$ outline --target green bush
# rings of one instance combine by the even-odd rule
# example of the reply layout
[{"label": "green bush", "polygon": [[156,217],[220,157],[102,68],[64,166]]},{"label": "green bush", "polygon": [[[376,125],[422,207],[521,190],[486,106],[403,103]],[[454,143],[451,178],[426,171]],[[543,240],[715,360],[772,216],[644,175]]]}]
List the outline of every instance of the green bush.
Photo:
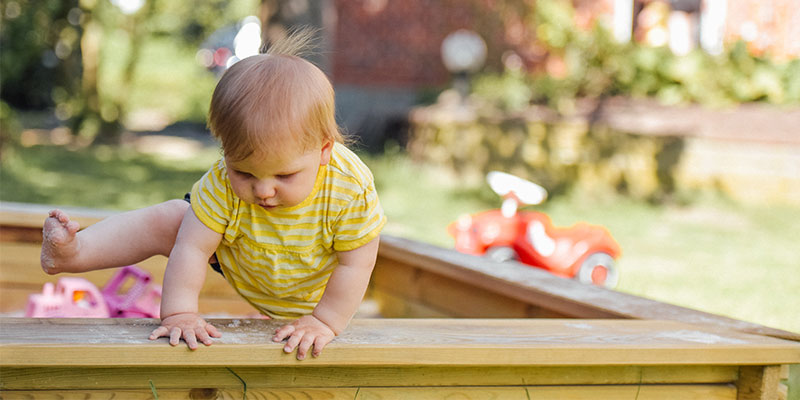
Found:
[{"label": "green bush", "polygon": [[724,106],[744,102],[766,102],[776,104],[800,104],[800,59],[779,63],[766,58],[751,55],[741,41],[716,57],[698,49],[684,56],[674,55],[667,47],[649,47],[632,43],[618,44],[603,26],[597,25],[590,31],[581,30],[574,24],[573,10],[569,2],[553,0],[538,0],[527,20],[531,31],[536,32],[537,42],[547,50],[548,56],[560,59],[566,71],[564,76],[555,77],[539,71],[528,74],[518,71],[507,71],[501,74],[487,74],[475,78],[473,93],[504,110],[519,110],[532,103],[547,104],[561,110],[575,98],[613,96],[654,97],[667,104],[698,103],[713,106]]}]

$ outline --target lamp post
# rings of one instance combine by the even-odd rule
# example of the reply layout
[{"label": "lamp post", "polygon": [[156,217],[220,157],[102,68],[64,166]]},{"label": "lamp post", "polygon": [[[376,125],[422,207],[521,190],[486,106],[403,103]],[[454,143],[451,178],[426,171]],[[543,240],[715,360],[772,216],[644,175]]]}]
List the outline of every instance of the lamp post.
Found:
[{"label": "lamp post", "polygon": [[462,101],[465,99],[469,92],[469,78],[470,74],[477,72],[484,64],[486,57],[487,49],[486,44],[482,38],[475,32],[465,29],[461,29],[447,35],[443,41],[441,47],[441,54],[444,65],[453,76],[453,86],[459,94]]}]

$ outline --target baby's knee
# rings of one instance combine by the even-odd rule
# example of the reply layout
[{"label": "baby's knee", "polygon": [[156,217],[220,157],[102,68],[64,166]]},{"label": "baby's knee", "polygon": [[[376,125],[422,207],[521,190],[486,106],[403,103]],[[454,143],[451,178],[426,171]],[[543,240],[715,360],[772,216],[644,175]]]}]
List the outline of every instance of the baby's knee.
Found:
[{"label": "baby's knee", "polygon": [[153,228],[163,228],[169,232],[176,232],[180,225],[184,215],[189,206],[189,205],[186,201],[174,199],[176,200],[169,200],[151,207],[148,210],[147,216],[148,222]]},{"label": "baby's knee", "polygon": [[160,244],[159,254],[168,255],[171,250],[186,211],[190,205],[186,201],[180,200],[170,200],[149,208],[146,217],[151,239]]},{"label": "baby's knee", "polygon": [[177,199],[172,199],[158,205],[160,213],[160,217],[170,222],[180,224],[186,212],[189,207],[189,203],[183,200]]}]

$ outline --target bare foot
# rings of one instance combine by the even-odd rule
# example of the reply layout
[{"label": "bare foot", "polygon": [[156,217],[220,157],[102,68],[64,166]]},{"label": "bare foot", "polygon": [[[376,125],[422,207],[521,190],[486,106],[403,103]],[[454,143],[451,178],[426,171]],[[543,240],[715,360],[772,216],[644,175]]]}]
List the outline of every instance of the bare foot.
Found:
[{"label": "bare foot", "polygon": [[40,259],[43,270],[49,274],[54,274],[65,271],[65,269],[74,259],[77,255],[80,247],[76,235],[80,227],[78,223],[70,220],[68,215],[60,210],[56,209],[51,211],[48,218],[44,221],[42,250]]}]

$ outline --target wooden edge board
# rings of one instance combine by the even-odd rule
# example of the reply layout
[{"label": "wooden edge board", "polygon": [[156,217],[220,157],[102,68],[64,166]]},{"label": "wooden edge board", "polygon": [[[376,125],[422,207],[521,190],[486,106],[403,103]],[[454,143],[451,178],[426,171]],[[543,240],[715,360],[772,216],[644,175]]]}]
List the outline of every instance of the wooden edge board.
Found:
[{"label": "wooden edge board", "polygon": [[108,217],[120,213],[118,211],[68,206],[59,206],[27,203],[9,202],[4,201],[0,203],[0,226],[12,226],[41,228],[50,211],[57,208],[67,212],[70,216],[70,218],[80,222],[82,227],[84,227]]},{"label": "wooden edge board", "polygon": [[381,235],[379,257],[395,260],[423,270],[439,273],[450,278],[502,293],[507,296],[534,304],[545,304],[553,310],[582,319],[586,313],[592,318],[666,319],[690,323],[724,327],[743,332],[768,336],[789,340],[800,341],[800,333],[790,332],[661,302],[556,277],[544,271],[513,263],[499,263],[485,258],[468,255],[433,245],[388,235]]},{"label": "wooden edge board", "polygon": [[270,342],[271,335],[284,321],[243,319],[211,320],[224,334],[214,345],[191,351],[183,345],[174,348],[166,345],[166,339],[151,341],[146,338],[158,322],[152,319],[36,319],[0,318],[0,366],[123,366],[168,365],[181,366],[241,365],[380,365],[479,365],[486,366],[509,365],[541,366],[570,365],[769,365],[800,363],[800,343],[744,333],[723,331],[671,321],[621,320],[521,319],[358,319],[326,348],[323,356],[300,361],[282,351],[282,344]]},{"label": "wooden edge board", "polygon": [[[502,366],[496,367],[474,366],[341,366],[322,366],[312,367],[279,365],[281,366],[226,367],[222,366],[200,367],[193,366],[181,367],[168,366],[116,367],[83,366],[79,367],[3,367],[0,390],[21,390],[31,388],[46,390],[82,387],[87,389],[136,388],[147,384],[138,378],[143,374],[164,388],[201,387],[211,381],[215,382],[217,387],[239,387],[239,378],[248,382],[248,387],[311,387],[325,385],[340,387],[392,386],[400,382],[407,386],[450,386],[465,384],[476,386],[526,385],[649,384],[677,383],[722,384],[737,382],[740,366],[582,366]],[[87,381],[87,375],[98,378]]]},{"label": "wooden edge board", "polygon": [[695,399],[716,400],[736,400],[736,388],[729,385],[627,385],[583,386],[494,386],[410,387],[395,385],[384,387],[346,387],[274,388],[246,388],[214,388],[210,387],[171,389],[162,389],[154,386],[141,389],[113,390],[58,390],[58,394],[34,390],[8,391],[4,393],[6,399],[54,398],[52,399],[71,398],[92,399],[101,398],[152,399],[155,393],[162,398],[221,399],[255,398],[262,399],[326,399],[335,400],[378,399],[491,399],[528,400],[534,398],[612,400],[635,398],[639,400]]},{"label": "wooden edge board", "polygon": [[[666,319],[690,323],[724,327],[744,332],[800,342],[800,333],[790,332],[661,302],[555,277],[543,271],[511,263],[498,263],[484,258],[467,255],[455,251],[416,241],[382,234],[379,258],[393,259],[405,263],[480,287],[501,292],[507,296],[534,304],[545,304],[555,311],[580,318]],[[41,223],[54,206],[8,202],[1,202],[0,207],[0,227],[7,226],[26,227],[41,230]],[[61,207],[86,226],[118,212],[115,211],[71,207]]]}]

